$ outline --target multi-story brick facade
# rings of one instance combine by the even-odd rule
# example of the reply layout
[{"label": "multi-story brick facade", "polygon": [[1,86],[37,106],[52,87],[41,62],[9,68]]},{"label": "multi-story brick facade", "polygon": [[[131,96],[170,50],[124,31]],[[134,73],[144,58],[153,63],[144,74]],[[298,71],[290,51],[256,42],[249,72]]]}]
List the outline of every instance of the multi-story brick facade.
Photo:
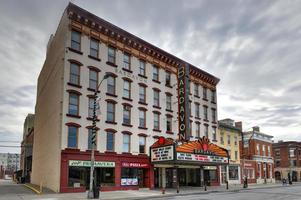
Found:
[{"label": "multi-story brick facade", "polygon": [[279,141],[278,143],[274,143],[273,146],[273,152],[275,161],[275,179],[277,180],[288,179],[290,173],[291,180],[294,181],[300,181],[301,179],[301,142],[291,141]]},{"label": "multi-story brick facade", "polygon": [[243,150],[241,153],[242,172],[244,177],[247,176],[250,183],[269,183],[275,181],[274,172],[274,162],[272,150],[272,145],[273,141],[272,140],[273,136],[268,135],[261,132],[260,131],[259,127],[253,127],[253,131],[244,132],[243,135],[244,142],[239,144],[243,146]]},{"label": "multi-story brick facade", "polygon": [[[89,161],[91,157],[91,134],[93,99],[97,84],[103,80],[104,75],[108,76],[99,89],[99,109],[95,158],[96,158],[96,182],[102,185],[101,190],[136,189],[143,187],[153,188],[159,175],[156,171],[156,167],[150,163],[149,154],[149,147],[156,142],[158,137],[163,137],[175,140],[179,138],[178,131],[179,126],[177,97],[178,69],[181,65],[189,66],[189,106],[190,110],[188,135],[191,141],[205,136],[216,143],[217,115],[216,87],[219,79],[184,61],[107,22],[100,18],[70,3],[65,11],[55,34],[48,43],[46,60],[38,79],[33,157],[32,183],[43,185],[57,192],[69,192],[84,191],[88,188],[89,174]],[[189,170],[183,169],[183,185],[195,184],[194,180],[199,182],[200,178],[195,176],[199,173],[200,166],[192,166]],[[211,183],[219,183],[218,168],[204,171]],[[194,177],[190,177],[190,172],[194,172]]]}]

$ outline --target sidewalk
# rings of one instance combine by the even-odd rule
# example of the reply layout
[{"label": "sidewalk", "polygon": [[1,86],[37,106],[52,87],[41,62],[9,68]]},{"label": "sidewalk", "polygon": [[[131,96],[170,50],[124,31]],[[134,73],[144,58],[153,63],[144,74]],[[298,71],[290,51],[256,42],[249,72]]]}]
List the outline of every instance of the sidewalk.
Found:
[{"label": "sidewalk", "polygon": [[[207,191],[204,191],[204,187],[180,187],[180,193],[176,193],[176,189],[167,189],[163,195],[161,191],[157,189],[155,190],[144,189],[136,190],[115,191],[109,192],[100,192],[100,199],[112,200],[121,199],[121,200],[130,199],[136,200],[141,199],[152,199],[156,198],[169,197],[181,195],[182,196],[196,194],[205,194],[219,192],[237,192],[241,190],[247,190],[256,189],[271,188],[284,187],[279,183],[274,184],[262,184],[258,185],[258,184],[251,185],[246,189],[244,189],[242,185],[229,185],[229,190],[226,190],[226,186],[215,186],[207,187]],[[51,198],[51,199],[55,198],[60,199],[86,199],[87,195],[86,193],[64,193],[62,194],[45,194],[33,196],[29,199]],[[301,183],[294,183],[294,185],[301,185]],[[286,187],[291,187],[290,185]]]}]

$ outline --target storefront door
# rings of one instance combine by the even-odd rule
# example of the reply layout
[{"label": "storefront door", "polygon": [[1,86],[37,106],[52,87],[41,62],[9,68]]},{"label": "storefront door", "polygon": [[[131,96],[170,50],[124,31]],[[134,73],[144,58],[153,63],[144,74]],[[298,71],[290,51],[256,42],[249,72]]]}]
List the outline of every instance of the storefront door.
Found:
[{"label": "storefront door", "polygon": [[146,187],[145,186],[144,180],[145,178],[145,170],[143,169],[138,169],[138,184],[140,188]]}]

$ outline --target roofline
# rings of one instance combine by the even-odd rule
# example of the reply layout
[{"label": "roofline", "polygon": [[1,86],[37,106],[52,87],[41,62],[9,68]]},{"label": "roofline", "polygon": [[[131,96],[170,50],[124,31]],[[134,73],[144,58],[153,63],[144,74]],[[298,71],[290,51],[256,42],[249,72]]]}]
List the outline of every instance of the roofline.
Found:
[{"label": "roofline", "polygon": [[153,45],[146,41],[132,34],[113,24],[107,21],[76,5],[70,2],[65,10],[68,11],[76,11],[86,15],[86,17],[91,18],[95,18],[96,21],[100,24],[104,25],[117,32],[121,34],[131,38],[134,41],[140,44],[147,46],[163,55],[183,64],[188,64],[192,69],[190,70],[194,70],[204,75],[213,80],[213,84],[216,85],[219,83],[220,79],[205,71],[181,59],[165,51],[158,47]]}]

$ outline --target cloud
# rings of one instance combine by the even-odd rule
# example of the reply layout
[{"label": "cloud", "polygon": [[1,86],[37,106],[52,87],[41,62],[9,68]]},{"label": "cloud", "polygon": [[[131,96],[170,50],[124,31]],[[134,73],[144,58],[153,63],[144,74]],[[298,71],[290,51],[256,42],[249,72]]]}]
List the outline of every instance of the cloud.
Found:
[{"label": "cloud", "polygon": [[[301,61],[301,3],[297,1],[255,1],[247,0],[243,1],[195,0],[187,1],[183,0],[149,1],[134,0],[100,1],[91,1],[75,0],[74,3],[124,29],[169,52],[219,77],[221,81],[218,86],[218,95],[219,119],[230,118],[243,121],[246,130],[255,125],[260,125],[263,132],[274,135],[276,139],[301,139],[300,129],[301,69],[300,65]],[[0,105],[0,131],[2,136],[6,133],[21,138],[23,121],[28,112],[34,112],[37,78],[45,59],[46,47],[50,34],[54,33],[68,1],[51,1],[30,0],[25,2],[13,0],[1,4],[0,11]]]}]

